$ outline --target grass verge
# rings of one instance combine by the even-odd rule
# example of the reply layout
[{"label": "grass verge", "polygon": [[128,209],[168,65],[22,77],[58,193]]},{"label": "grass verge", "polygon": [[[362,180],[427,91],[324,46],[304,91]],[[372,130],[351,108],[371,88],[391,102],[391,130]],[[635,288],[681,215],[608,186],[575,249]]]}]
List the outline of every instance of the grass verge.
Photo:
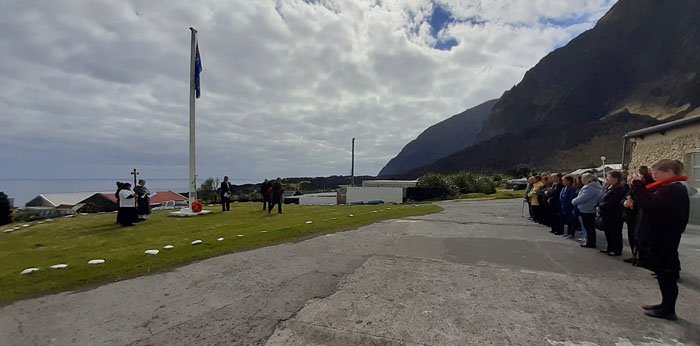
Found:
[{"label": "grass verge", "polygon": [[492,194],[476,193],[472,193],[460,195],[459,199],[481,199],[485,200],[504,199],[523,198],[524,194],[522,190],[518,191],[498,189],[496,193]]},{"label": "grass verge", "polygon": [[[13,301],[131,278],[179,266],[210,257],[301,239],[310,235],[351,229],[384,220],[440,212],[441,208],[434,205],[326,206],[285,206],[283,215],[269,214],[260,210],[261,205],[257,203],[231,204],[231,211],[224,213],[217,209],[210,215],[187,218],[169,217],[166,211],[155,211],[149,220],[133,227],[123,228],[115,224],[116,214],[104,214],[63,218],[41,224],[33,223],[28,227],[9,233],[0,233],[0,305],[5,305]],[[39,267],[40,271],[27,275],[20,275],[21,271],[30,267]],[[87,265],[90,259],[105,259],[107,263],[100,265]],[[147,256],[143,252],[149,249],[161,250],[157,256]],[[50,269],[49,266],[63,263],[70,265],[65,269]],[[191,241],[202,239],[202,244],[192,246]],[[174,245],[173,250],[163,250],[164,245]],[[2,226],[1,231],[18,225]]]}]

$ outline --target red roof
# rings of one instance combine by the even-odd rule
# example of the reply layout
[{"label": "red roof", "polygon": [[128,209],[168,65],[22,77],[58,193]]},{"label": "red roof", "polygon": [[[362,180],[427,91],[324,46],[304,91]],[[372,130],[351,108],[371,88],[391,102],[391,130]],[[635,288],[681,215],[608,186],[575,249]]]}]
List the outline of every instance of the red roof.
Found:
[{"label": "red roof", "polygon": [[[187,198],[179,194],[175,193],[171,191],[158,191],[154,197],[150,199],[150,205],[157,205],[162,204],[169,201],[187,201]],[[110,200],[115,203],[117,202],[114,193],[110,194],[103,194],[104,197]]]}]

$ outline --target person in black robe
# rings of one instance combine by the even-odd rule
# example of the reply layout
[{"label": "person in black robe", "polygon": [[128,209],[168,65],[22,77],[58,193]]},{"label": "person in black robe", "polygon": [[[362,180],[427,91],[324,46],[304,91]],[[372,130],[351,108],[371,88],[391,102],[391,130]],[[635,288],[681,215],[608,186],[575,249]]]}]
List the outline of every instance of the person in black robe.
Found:
[{"label": "person in black robe", "polygon": [[659,304],[643,306],[646,315],[653,317],[671,320],[676,320],[675,307],[678,294],[677,280],[679,280],[680,264],[678,249],[682,234],[685,230],[689,219],[689,202],[688,189],[685,183],[688,178],[683,176],[683,164],[677,160],[661,159],[652,166],[652,176],[656,182],[645,186],[638,183],[633,185],[637,190],[638,200],[628,199],[623,206],[627,208],[638,208],[641,216],[637,230],[638,244],[636,264],[651,270],[656,274],[663,301]]}]

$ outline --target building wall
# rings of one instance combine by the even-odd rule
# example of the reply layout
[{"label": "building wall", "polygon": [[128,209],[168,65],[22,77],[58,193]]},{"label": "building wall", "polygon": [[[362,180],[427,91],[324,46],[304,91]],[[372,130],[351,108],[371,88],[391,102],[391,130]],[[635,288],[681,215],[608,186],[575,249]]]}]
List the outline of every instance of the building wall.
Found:
[{"label": "building wall", "polygon": [[351,203],[368,202],[381,200],[385,203],[403,203],[403,188],[377,187],[347,187],[346,203],[351,204]]},{"label": "building wall", "polygon": [[[636,171],[641,164],[649,166],[659,159],[664,158],[675,159],[683,161],[687,161],[687,154],[693,152],[697,152],[700,147],[700,123],[695,123],[682,128],[668,130],[665,134],[658,133],[646,135],[642,138],[630,138],[631,160],[629,164],[629,170]],[[689,162],[684,162],[687,167],[691,166]]]},{"label": "building wall", "polygon": [[[658,133],[646,135],[642,137],[630,138],[629,142],[630,158],[629,168],[631,172],[637,171],[638,167],[642,165],[650,166],[656,161],[663,158],[681,160],[684,164],[691,188],[699,189],[700,169],[694,168],[700,165],[697,154],[700,150],[700,123],[696,123],[680,128],[668,130],[664,134]],[[690,223],[695,224],[700,224],[700,195],[696,193],[691,192],[690,203],[691,214],[690,215]]]}]

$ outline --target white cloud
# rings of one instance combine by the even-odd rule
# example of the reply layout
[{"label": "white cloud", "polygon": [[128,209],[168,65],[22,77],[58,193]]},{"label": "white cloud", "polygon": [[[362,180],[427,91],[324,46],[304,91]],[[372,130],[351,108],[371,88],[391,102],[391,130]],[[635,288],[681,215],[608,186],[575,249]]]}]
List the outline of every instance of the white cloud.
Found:
[{"label": "white cloud", "polygon": [[[4,167],[0,177],[120,177],[136,165],[146,177],[187,177],[189,26],[197,27],[203,64],[202,98],[198,100],[197,125],[198,171],[201,177],[227,175],[258,180],[262,177],[349,174],[350,139],[357,136],[356,173],[374,174],[409,141],[428,126],[486,100],[497,97],[518,82],[527,70],[546,54],[592,26],[615,0],[589,0],[572,3],[552,0],[435,0],[376,1],[372,0],[167,1],[64,1],[42,2],[11,1],[0,6],[1,44],[6,50],[0,63],[0,102],[2,129],[0,156]],[[436,3],[450,11],[456,20],[439,33],[441,39],[453,38],[459,43],[449,51],[437,50],[428,20]]]}]

